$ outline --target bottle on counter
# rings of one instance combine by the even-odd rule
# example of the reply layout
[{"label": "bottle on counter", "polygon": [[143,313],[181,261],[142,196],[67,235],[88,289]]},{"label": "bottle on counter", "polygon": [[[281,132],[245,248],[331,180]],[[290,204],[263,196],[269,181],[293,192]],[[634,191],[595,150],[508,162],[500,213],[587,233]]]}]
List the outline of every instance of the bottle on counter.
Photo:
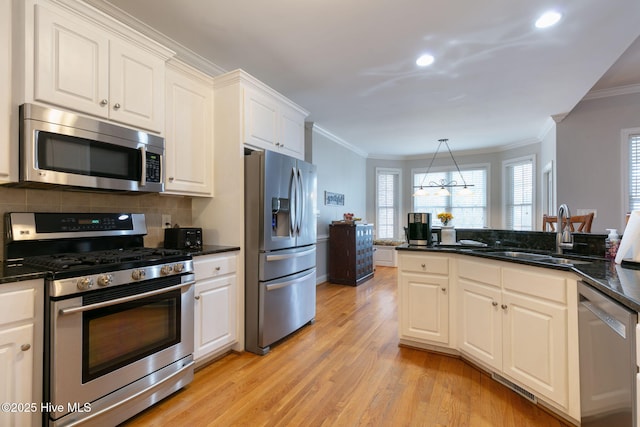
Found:
[{"label": "bottle on counter", "polygon": [[608,260],[614,260],[616,257],[618,249],[620,243],[620,239],[616,229],[606,229],[610,232],[605,240],[605,258]]}]

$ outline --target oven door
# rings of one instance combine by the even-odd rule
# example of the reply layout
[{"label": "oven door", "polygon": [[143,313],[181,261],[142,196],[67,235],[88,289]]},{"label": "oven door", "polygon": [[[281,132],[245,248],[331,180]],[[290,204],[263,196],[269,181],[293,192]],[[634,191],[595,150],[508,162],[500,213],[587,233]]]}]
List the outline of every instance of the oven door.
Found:
[{"label": "oven door", "polygon": [[174,276],[98,291],[77,297],[51,302],[50,325],[49,395],[48,400],[51,404],[50,418],[56,419],[89,402],[93,409],[101,405],[94,403],[106,395],[131,384],[169,365],[179,363],[193,353],[193,327],[194,275]]}]

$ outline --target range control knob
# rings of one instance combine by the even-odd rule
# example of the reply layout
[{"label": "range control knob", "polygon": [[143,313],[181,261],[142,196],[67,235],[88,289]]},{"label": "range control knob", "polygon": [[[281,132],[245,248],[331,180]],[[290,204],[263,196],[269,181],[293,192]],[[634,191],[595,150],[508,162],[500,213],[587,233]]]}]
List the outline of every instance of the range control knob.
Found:
[{"label": "range control knob", "polygon": [[173,266],[169,265],[163,265],[160,271],[162,275],[170,275],[173,271]]},{"label": "range control knob", "polygon": [[133,280],[141,280],[145,278],[146,274],[145,270],[133,270],[131,276]]},{"label": "range control knob", "polygon": [[106,274],[104,275],[100,275],[97,280],[97,282],[100,287],[104,287],[110,285],[113,281],[113,276],[110,274]]},{"label": "range control knob", "polygon": [[93,281],[91,278],[87,277],[83,277],[78,279],[77,284],[77,288],[80,290],[87,290],[93,287]]},{"label": "range control knob", "polygon": [[173,268],[176,273],[179,273],[183,271],[185,267],[184,264],[185,263],[176,263]]}]

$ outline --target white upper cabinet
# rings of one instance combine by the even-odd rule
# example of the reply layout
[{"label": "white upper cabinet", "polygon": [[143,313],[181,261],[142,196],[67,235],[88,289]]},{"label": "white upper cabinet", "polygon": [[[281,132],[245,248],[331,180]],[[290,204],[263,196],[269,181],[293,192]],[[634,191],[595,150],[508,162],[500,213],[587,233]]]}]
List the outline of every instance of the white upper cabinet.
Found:
[{"label": "white upper cabinet", "polygon": [[15,140],[13,130],[16,126],[12,122],[12,104],[11,89],[12,85],[11,76],[11,60],[12,46],[11,42],[12,20],[11,6],[12,2],[3,0],[0,4],[0,183],[10,182],[17,180],[17,173],[12,176],[12,171],[16,169],[11,167],[12,155],[11,143]]},{"label": "white upper cabinet", "polygon": [[210,197],[213,196],[213,170],[214,166],[213,151],[213,82],[211,78],[172,59],[168,65],[166,73],[166,118],[165,122],[166,150],[166,172],[165,193]]},{"label": "white upper cabinet", "polygon": [[[229,119],[239,120],[242,142],[249,147],[277,151],[304,160],[304,121],[309,113],[285,97],[242,70],[235,70],[215,78],[216,108],[231,109],[240,102],[241,116],[230,115]],[[224,126],[235,126],[235,123],[225,123]]]},{"label": "white upper cabinet", "polygon": [[304,159],[304,123],[307,113],[294,106],[288,105],[288,101],[279,99],[271,94],[269,88],[246,87],[244,93],[245,120],[244,125],[244,142],[249,145],[274,151],[278,151],[297,158]]},{"label": "white upper cabinet", "polygon": [[[25,4],[25,72],[27,76],[33,68],[33,80],[27,77],[25,81],[25,101],[42,102],[158,133],[164,132],[164,94],[165,62],[170,54],[151,41],[147,44],[134,42],[130,34],[117,32],[115,23],[94,11],[91,15],[87,6],[78,6],[81,10],[75,10],[48,2],[31,0]],[[29,44],[33,33],[33,50]],[[109,24],[114,24],[114,31],[110,29]]]}]

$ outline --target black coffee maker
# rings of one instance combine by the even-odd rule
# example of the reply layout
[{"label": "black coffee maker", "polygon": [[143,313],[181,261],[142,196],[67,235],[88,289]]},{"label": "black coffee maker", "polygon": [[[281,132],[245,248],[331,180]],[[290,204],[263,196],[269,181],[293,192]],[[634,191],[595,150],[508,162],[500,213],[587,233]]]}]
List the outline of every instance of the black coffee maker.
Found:
[{"label": "black coffee maker", "polygon": [[432,240],[431,221],[431,213],[408,213],[408,225],[407,236],[409,245],[426,246],[431,246],[433,242]]}]

